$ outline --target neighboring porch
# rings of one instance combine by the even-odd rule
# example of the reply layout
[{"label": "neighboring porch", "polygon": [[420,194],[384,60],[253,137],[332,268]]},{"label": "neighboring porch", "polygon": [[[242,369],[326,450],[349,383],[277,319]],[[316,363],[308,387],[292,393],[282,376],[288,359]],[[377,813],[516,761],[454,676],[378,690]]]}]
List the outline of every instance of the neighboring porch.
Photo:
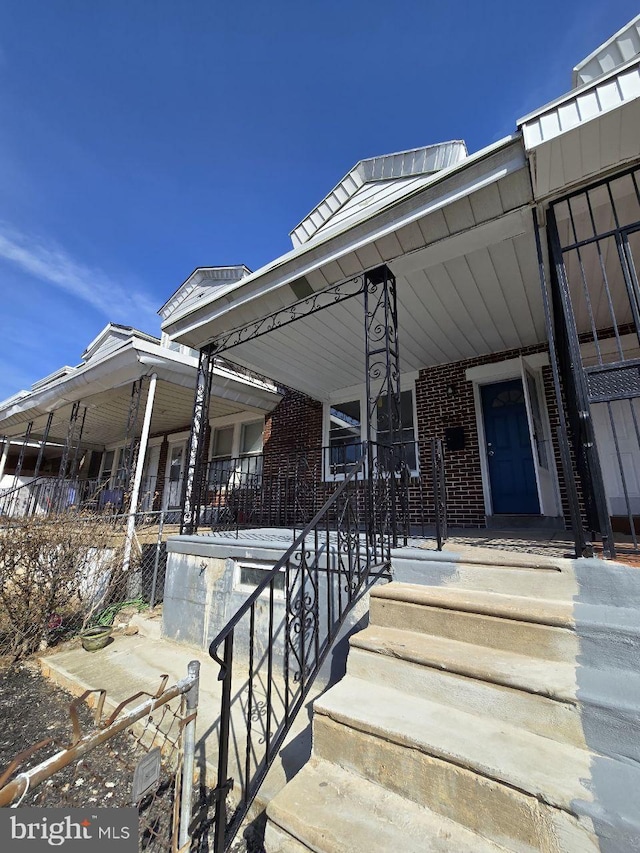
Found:
[{"label": "neighboring porch", "polygon": [[[68,368],[34,385],[31,392],[18,395],[0,408],[0,434],[5,434],[0,462],[0,512],[6,516],[35,515],[70,511],[122,513],[127,512],[163,513],[168,524],[178,522],[181,508],[186,445],[193,411],[193,393],[197,371],[197,359],[188,353],[162,346],[158,339],[110,325],[87,350],[85,360],[78,368]],[[211,390],[218,412],[227,417],[263,420],[281,397],[273,385],[235,372],[226,364],[215,365]]]}]

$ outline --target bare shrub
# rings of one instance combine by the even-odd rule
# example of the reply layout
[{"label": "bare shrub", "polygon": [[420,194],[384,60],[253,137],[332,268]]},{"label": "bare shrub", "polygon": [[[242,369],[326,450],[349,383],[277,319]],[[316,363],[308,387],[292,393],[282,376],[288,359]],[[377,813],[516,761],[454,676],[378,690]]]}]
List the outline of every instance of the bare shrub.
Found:
[{"label": "bare shrub", "polygon": [[125,525],[112,517],[69,515],[60,515],[14,519],[0,530],[0,654],[8,654],[17,659],[35,651],[57,635],[84,627],[97,610],[125,596],[126,577],[122,569]]}]

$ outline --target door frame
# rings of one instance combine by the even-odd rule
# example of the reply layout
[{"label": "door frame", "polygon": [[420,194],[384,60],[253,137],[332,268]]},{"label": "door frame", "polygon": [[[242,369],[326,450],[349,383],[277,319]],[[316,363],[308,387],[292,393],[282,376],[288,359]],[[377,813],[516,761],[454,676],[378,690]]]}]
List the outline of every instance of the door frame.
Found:
[{"label": "door frame", "polygon": [[170,475],[172,448],[178,445],[182,445],[183,457],[181,471],[181,478],[184,478],[185,464],[185,457],[187,450],[187,444],[189,436],[189,431],[172,434],[167,436],[168,448],[165,466],[165,476],[162,501],[162,509],[165,511],[176,511],[181,507],[169,507]]},{"label": "door frame", "polygon": [[552,495],[544,495],[540,475],[538,457],[527,390],[524,388],[527,418],[538,500],[542,516],[558,517],[562,516],[557,472],[551,431],[545,395],[540,378],[541,368],[549,365],[549,358],[546,351],[526,356],[468,368],[465,372],[465,379],[472,382],[479,449],[479,455],[486,517],[493,516],[493,510],[483,410],[480,390],[482,386],[515,379],[525,382],[524,365],[533,373],[537,380],[537,386],[544,432],[544,439],[550,449],[548,470],[553,484]]}]

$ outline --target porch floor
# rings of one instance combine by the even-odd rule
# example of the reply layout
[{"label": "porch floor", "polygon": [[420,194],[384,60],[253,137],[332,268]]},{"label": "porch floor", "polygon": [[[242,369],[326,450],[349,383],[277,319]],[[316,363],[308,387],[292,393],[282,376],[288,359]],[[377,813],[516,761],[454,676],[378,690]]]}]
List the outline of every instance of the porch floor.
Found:
[{"label": "porch floor", "polygon": [[[574,543],[570,530],[495,529],[449,528],[448,536],[443,545],[443,552],[453,552],[460,557],[469,554],[480,560],[485,550],[488,563],[496,551],[559,558],[574,559]],[[286,548],[300,530],[291,528],[251,528],[234,531],[199,531],[198,535],[234,542],[242,541],[248,545],[282,545]],[[616,561],[640,568],[640,554],[635,550],[631,537],[616,534]],[[411,536],[407,543],[409,547],[437,550],[435,531],[422,536]],[[595,556],[603,556],[598,543],[594,543]]]}]

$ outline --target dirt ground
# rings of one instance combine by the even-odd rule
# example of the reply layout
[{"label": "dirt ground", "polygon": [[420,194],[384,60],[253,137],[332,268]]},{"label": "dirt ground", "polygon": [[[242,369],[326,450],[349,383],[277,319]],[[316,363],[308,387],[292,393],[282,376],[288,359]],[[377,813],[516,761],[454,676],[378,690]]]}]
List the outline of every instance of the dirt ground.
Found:
[{"label": "dirt ground", "polygon": [[[0,776],[19,753],[48,738],[53,741],[24,760],[23,767],[31,767],[69,745],[73,730],[69,713],[72,696],[42,676],[38,667],[33,661],[20,664],[0,666]],[[21,806],[123,807],[132,805],[131,790],[134,769],[138,761],[146,752],[129,733],[122,733],[86,756],[81,761],[62,770],[27,794],[20,802]],[[141,824],[140,849],[151,852],[169,850],[161,831],[166,830],[173,806],[172,786],[168,778],[162,779],[158,792],[140,808]],[[256,829],[250,827],[236,839],[231,848],[231,853],[262,853],[262,826],[259,821]],[[93,729],[93,713],[86,705],[80,705],[77,713],[84,733]],[[202,853],[209,849],[207,840],[195,846]]]},{"label": "dirt ground", "polygon": [[[73,733],[69,709],[73,697],[44,678],[35,664],[26,663],[0,669],[0,774],[18,754],[45,739],[52,739],[51,743],[24,761],[25,767],[33,766],[69,744]],[[20,805],[28,806],[84,806],[115,807],[131,805],[131,778],[126,778],[129,767],[133,767],[144,752],[127,733],[123,733],[89,756],[81,766],[71,766],[57,773],[54,777],[27,794]],[[93,729],[92,713],[85,705],[80,705],[78,714],[83,731]]]}]

